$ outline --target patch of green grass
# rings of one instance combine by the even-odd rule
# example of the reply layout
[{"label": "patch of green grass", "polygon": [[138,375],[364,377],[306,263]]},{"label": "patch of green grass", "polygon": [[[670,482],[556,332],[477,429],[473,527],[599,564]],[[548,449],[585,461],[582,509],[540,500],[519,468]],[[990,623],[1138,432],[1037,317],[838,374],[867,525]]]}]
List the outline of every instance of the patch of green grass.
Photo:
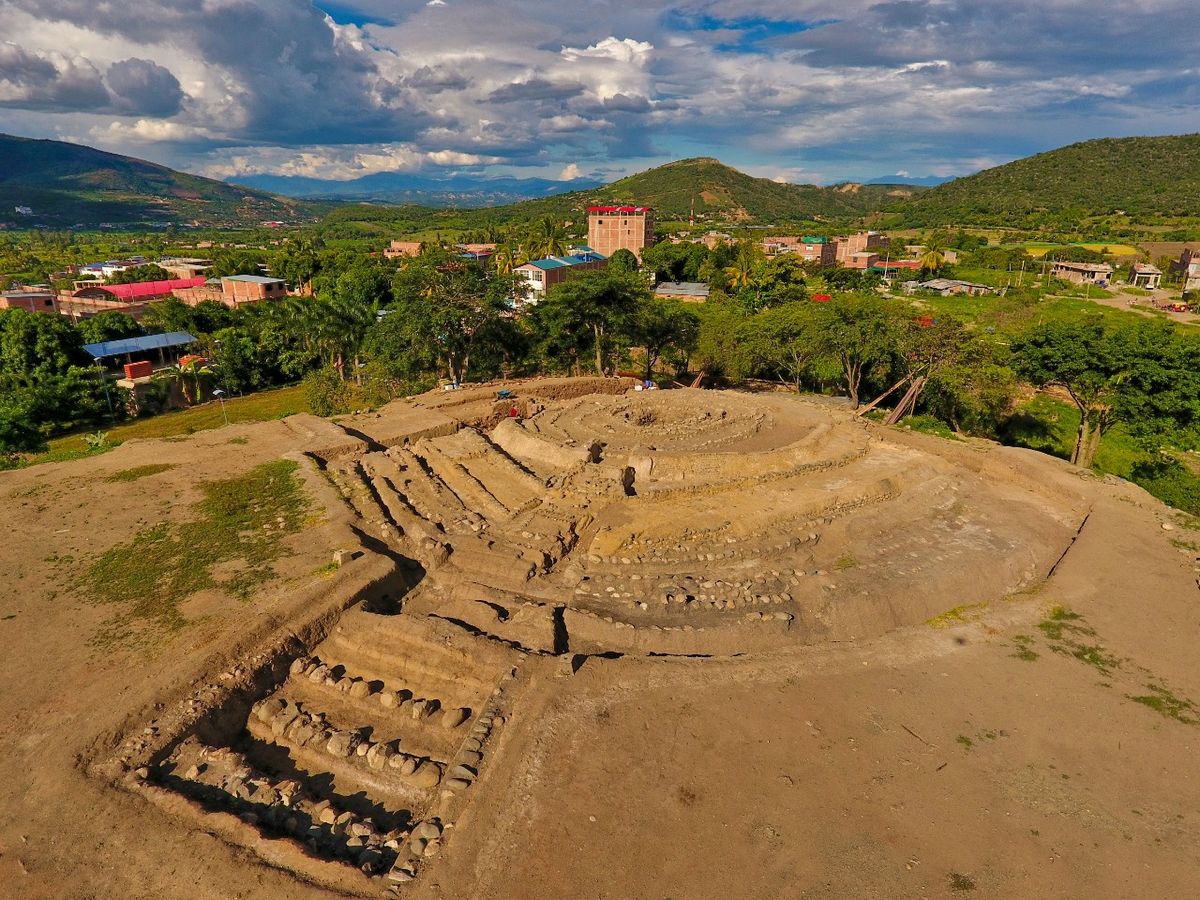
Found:
[{"label": "patch of green grass", "polygon": [[834,564],[834,569],[838,571],[843,571],[853,568],[858,564],[854,557],[846,555],[839,558]]},{"label": "patch of green grass", "polygon": [[956,738],[956,742],[960,743],[965,749],[970,750],[974,746],[974,742],[969,736],[960,734]]},{"label": "patch of green grass", "polygon": [[1129,699],[1146,706],[1164,716],[1185,724],[1194,725],[1200,724],[1200,710],[1189,700],[1177,697],[1163,685],[1150,684],[1146,687],[1151,693],[1147,695],[1130,696]]},{"label": "patch of green grass", "polygon": [[1077,659],[1095,668],[1105,675],[1110,675],[1112,671],[1120,667],[1120,659],[1108,653],[1100,645],[1072,645],[1071,654]]},{"label": "patch of green grass", "polygon": [[331,562],[316,568],[309,575],[316,577],[326,578],[330,577],[337,572],[340,567],[336,562]]},{"label": "patch of green grass", "polygon": [[249,439],[244,436],[238,436],[231,439],[226,443],[236,445],[245,445],[249,443]]},{"label": "patch of green grass", "polygon": [[934,628],[947,628],[955,625],[973,621],[978,618],[986,608],[986,601],[970,604],[965,604],[946,611],[928,620],[926,624]]},{"label": "patch of green grass", "polygon": [[1031,636],[1018,634],[1013,637],[1014,645],[1016,652],[1010,655],[1016,658],[1029,662],[1037,660],[1040,656],[1033,648],[1033,644],[1034,638]]},{"label": "patch of green grass", "polygon": [[1049,612],[1046,619],[1039,623],[1038,627],[1043,633],[1047,639],[1058,641],[1064,640],[1064,632],[1070,631],[1082,634],[1095,634],[1092,630],[1084,625],[1077,624],[1082,616],[1061,606],[1055,606]]},{"label": "patch of green grass", "polygon": [[933,435],[950,440],[961,440],[957,434],[945,423],[933,416],[925,415],[914,415],[903,420],[900,425],[910,430]]},{"label": "patch of green grass", "polygon": [[106,482],[114,483],[121,482],[131,482],[175,468],[174,464],[162,463],[139,466],[116,472],[105,478]]},{"label": "patch of green grass", "polygon": [[[256,587],[272,577],[272,563],[288,553],[282,539],[303,529],[309,504],[297,474],[298,464],[288,459],[263,464],[240,476],[200,484],[203,498],[193,506],[193,519],[173,526],[165,522],[143,529],[131,541],[116,546],[92,561],[78,583],[91,601],[120,608],[93,639],[94,645],[146,647],[189,624],[178,608],[186,598],[203,589],[216,588],[245,601]],[[219,580],[213,569],[224,563],[233,573]]]},{"label": "patch of green grass", "polygon": [[[124,441],[136,438],[174,438],[224,426],[224,419],[219,404],[214,402],[190,409],[166,413],[113,427],[107,431],[109,446],[105,450],[113,448]],[[225,406],[230,424],[270,421],[295,414],[309,411],[307,396],[303,386],[292,386],[226,400]],[[51,439],[48,452],[29,458],[26,465],[67,460],[93,455],[87,448],[84,433]]]}]

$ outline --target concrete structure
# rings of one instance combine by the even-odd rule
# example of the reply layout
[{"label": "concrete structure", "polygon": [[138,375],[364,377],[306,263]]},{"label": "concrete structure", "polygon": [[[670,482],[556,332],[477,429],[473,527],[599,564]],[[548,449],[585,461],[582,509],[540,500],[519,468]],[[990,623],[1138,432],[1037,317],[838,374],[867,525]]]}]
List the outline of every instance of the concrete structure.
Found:
[{"label": "concrete structure", "polygon": [[870,269],[877,266],[880,258],[878,254],[870,251],[860,251],[839,260],[844,267],[853,269],[864,270]]},{"label": "concrete structure", "polygon": [[1186,247],[1182,252],[1180,259],[1172,264],[1172,271],[1178,273],[1183,281],[1183,289],[1188,292],[1200,290],[1200,252]]},{"label": "concrete structure", "polygon": [[38,312],[51,314],[58,312],[56,295],[50,290],[31,290],[0,291],[0,309],[23,309],[28,312]]},{"label": "concrete structure", "polygon": [[849,266],[852,259],[859,254],[875,250],[881,250],[887,247],[889,242],[888,238],[880,232],[872,231],[865,231],[836,240],[836,262]]},{"label": "concrete structure", "polygon": [[1163,272],[1152,264],[1139,262],[1132,265],[1128,282],[1130,285],[1152,290],[1160,287]]},{"label": "concrete structure", "polygon": [[209,279],[202,284],[195,287],[177,290],[173,292],[173,296],[190,306],[194,307],[203,302],[209,301],[221,303],[225,303],[225,297],[220,279]]},{"label": "concrete structure", "polygon": [[923,290],[939,293],[943,296],[959,295],[978,296],[998,293],[997,289],[990,286],[960,280],[939,278],[915,285]]},{"label": "concrete structure", "polygon": [[733,242],[733,237],[729,234],[720,232],[710,231],[703,236],[700,241],[705,247],[711,251],[721,244],[729,244]]},{"label": "concrete structure", "polygon": [[620,249],[631,250],[640,261],[642,250],[654,244],[654,217],[651,208],[638,206],[594,206],[588,208],[588,245],[607,258]]},{"label": "concrete structure", "polygon": [[211,268],[211,262],[205,259],[193,258],[172,257],[159,260],[157,264],[173,276],[180,279],[201,277],[206,275],[207,271]]},{"label": "concrete structure", "polygon": [[817,262],[827,266],[835,264],[837,247],[824,236],[777,236],[763,239],[762,248],[768,257],[786,253],[794,254],[807,261]]},{"label": "concrete structure", "polygon": [[656,297],[677,299],[687,302],[706,302],[710,293],[709,285],[703,283],[679,282],[663,282],[656,286],[655,293]]},{"label": "concrete structure", "polygon": [[604,256],[588,249],[584,251],[563,257],[552,257],[530,261],[514,269],[514,273],[524,279],[529,289],[527,297],[518,301],[516,305],[535,305],[546,297],[546,292],[550,287],[563,281],[573,272],[602,269],[606,267],[608,261]]},{"label": "concrete structure", "polygon": [[238,275],[221,278],[221,282],[224,304],[232,307],[269,300],[283,299],[286,295],[286,284],[282,279],[253,275]]},{"label": "concrete structure", "polygon": [[149,306],[153,298],[140,299],[127,302],[110,299],[99,299],[92,297],[77,297],[68,292],[64,292],[57,297],[57,313],[77,322],[105,312],[119,312],[130,316],[139,321]]},{"label": "concrete structure", "polygon": [[390,259],[408,257],[415,257],[419,255],[421,251],[421,243],[414,241],[404,241],[394,240],[390,242],[390,246],[384,250],[384,256]]},{"label": "concrete structure", "polygon": [[1054,262],[1050,273],[1053,277],[1061,279],[1077,284],[1090,284],[1107,285],[1112,279],[1114,268],[1106,263],[1087,263],[1064,261]]}]

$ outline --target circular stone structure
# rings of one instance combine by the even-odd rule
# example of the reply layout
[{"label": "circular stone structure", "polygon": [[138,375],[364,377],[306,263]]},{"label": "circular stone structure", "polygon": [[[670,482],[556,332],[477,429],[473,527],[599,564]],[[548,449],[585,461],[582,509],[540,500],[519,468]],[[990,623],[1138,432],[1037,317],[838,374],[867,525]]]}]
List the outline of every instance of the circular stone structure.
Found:
[{"label": "circular stone structure", "polygon": [[[495,419],[490,400],[471,393],[428,401],[465,424],[458,432],[384,453],[401,474],[389,481],[399,504],[429,520],[411,531],[431,538],[440,555],[408,602],[421,611],[444,614],[540,649],[678,654],[729,654],[780,646],[866,637],[1019,592],[1044,579],[1085,515],[1074,498],[1031,483],[1001,457],[975,446],[930,439],[872,425],[839,404],[778,393],[683,390],[589,394],[569,399],[542,398],[536,381],[517,393],[533,415]],[[557,630],[545,623],[538,638],[523,623],[558,615]]]}]

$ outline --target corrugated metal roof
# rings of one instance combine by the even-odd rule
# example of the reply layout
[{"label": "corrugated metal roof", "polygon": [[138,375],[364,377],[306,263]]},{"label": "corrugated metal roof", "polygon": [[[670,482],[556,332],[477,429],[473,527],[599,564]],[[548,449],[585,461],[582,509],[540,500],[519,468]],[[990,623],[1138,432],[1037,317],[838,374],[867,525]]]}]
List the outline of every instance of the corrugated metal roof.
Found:
[{"label": "corrugated metal roof", "polygon": [[536,260],[531,260],[524,265],[530,265],[543,270],[548,270],[594,262],[602,261],[606,258],[598,253],[593,251],[561,257],[552,257]]},{"label": "corrugated metal roof", "polygon": [[663,282],[656,286],[656,295],[665,295],[699,297],[708,297],[710,293],[710,287],[704,283],[672,282]]},{"label": "corrugated metal roof", "polygon": [[629,214],[636,213],[643,214],[650,211],[650,208],[641,206],[591,206],[586,210],[590,213],[624,213]]},{"label": "corrugated metal roof", "polygon": [[196,287],[204,284],[206,280],[203,276],[194,278],[110,285],[100,284],[90,285],[80,291],[100,289],[119,299],[133,299],[145,297],[164,296],[177,289]]},{"label": "corrugated metal roof", "polygon": [[226,280],[259,284],[270,284],[283,282],[281,279],[270,277],[254,275],[237,275],[233,276],[225,276],[222,280]]},{"label": "corrugated metal roof", "polygon": [[140,337],[121,339],[84,345],[84,350],[95,359],[100,359],[149,350],[186,345],[195,342],[197,338],[186,332],[171,332]]}]

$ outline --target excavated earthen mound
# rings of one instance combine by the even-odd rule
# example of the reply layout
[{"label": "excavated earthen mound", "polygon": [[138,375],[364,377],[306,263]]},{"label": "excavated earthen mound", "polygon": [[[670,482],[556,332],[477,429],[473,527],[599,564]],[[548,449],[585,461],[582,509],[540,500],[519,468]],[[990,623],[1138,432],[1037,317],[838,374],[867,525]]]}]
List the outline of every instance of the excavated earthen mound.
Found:
[{"label": "excavated earthen mound", "polygon": [[503,398],[492,388],[440,392],[344,423],[349,445],[312,433],[323,449],[310,453],[358,517],[364,553],[391,560],[394,576],[364,586],[359,603],[286,646],[204,716],[149,746],[125,750],[136,788],[165,805],[185,801],[197,816],[226,816],[222,834],[312,881],[355,893],[401,889],[440,848],[444,828],[459,817],[515,702],[518,670],[542,657],[613,654],[728,656],[870,637],[965,606],[995,600],[1038,585],[1064,553],[1084,516],[1077,499],[1029,482],[1010,461],[964,447],[947,456],[919,440],[873,427],[841,408],[780,394],[628,390],[630,382],[593,379],[519,383]]}]

